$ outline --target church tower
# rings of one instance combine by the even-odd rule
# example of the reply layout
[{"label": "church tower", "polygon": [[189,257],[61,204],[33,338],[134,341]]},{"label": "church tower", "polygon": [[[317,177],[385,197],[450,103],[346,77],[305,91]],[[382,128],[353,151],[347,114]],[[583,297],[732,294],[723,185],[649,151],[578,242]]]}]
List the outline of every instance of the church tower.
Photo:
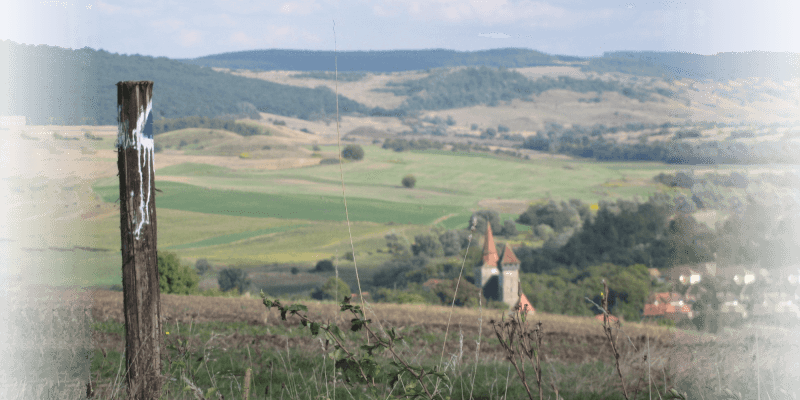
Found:
[{"label": "church tower", "polygon": [[500,264],[500,268],[502,272],[500,276],[500,285],[502,289],[502,301],[512,307],[519,301],[519,278],[520,262],[513,252],[513,251],[508,243],[506,243]]},{"label": "church tower", "polygon": [[490,224],[487,220],[487,229],[484,243],[482,260],[476,271],[476,282],[480,287],[485,298],[502,301],[512,307],[518,303],[519,299],[519,279],[520,261],[515,255],[510,245],[506,243],[502,253],[502,256],[498,255]]},{"label": "church tower", "polygon": [[491,278],[499,275],[499,272],[497,263],[499,259],[493,237],[490,224],[487,220],[487,230],[484,243],[482,260],[481,265],[478,266],[476,273],[476,282],[481,288],[485,288]]}]

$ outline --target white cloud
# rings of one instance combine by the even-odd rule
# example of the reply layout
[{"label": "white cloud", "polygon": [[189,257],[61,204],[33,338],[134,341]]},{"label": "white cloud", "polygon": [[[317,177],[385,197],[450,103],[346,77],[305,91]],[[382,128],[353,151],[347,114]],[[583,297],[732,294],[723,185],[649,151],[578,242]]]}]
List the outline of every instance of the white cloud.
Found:
[{"label": "white cloud", "polygon": [[144,2],[140,2],[134,6],[132,6],[124,2],[120,5],[117,5],[121,2],[117,1],[114,5],[115,1],[106,2],[101,0],[96,0],[92,9],[96,9],[102,13],[127,17],[133,16],[138,17],[149,17],[155,9],[155,5]]},{"label": "white cloud", "polygon": [[279,11],[284,14],[303,15],[307,15],[317,11],[321,9],[321,6],[316,2],[312,0],[298,0],[300,1],[295,1],[283,3],[280,7]]},{"label": "white cloud", "polygon": [[172,32],[177,30],[185,26],[186,22],[182,20],[171,18],[161,19],[155,20],[150,23],[152,27],[158,30],[163,31],[168,31]]},{"label": "white cloud", "polygon": [[477,35],[480,37],[490,38],[497,39],[506,39],[512,37],[508,35],[503,33],[497,32],[491,32],[489,33],[481,33]]},{"label": "white cloud", "polygon": [[378,15],[385,15],[388,9],[403,9],[411,16],[428,20],[441,20],[449,22],[468,22],[491,25],[491,24],[518,23],[525,25],[536,26],[550,25],[554,22],[564,23],[573,15],[569,10],[543,2],[527,0],[520,1],[498,0],[474,0],[467,2],[455,0],[383,0],[381,4],[373,6],[373,11]]},{"label": "white cloud", "polygon": [[178,37],[178,41],[182,46],[186,47],[190,47],[194,46],[198,44],[202,41],[203,35],[199,30],[186,29],[181,31]]},{"label": "white cloud", "polygon": [[252,46],[257,42],[253,38],[244,32],[238,31],[231,35],[229,39],[230,43],[234,44],[238,46],[243,46],[247,47]]}]

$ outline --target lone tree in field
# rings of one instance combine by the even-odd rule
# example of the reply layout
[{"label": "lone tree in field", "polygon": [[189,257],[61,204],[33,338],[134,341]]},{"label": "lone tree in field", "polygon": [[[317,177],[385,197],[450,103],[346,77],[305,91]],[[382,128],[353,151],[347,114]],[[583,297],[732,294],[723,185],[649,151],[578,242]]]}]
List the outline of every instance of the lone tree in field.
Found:
[{"label": "lone tree in field", "polygon": [[334,265],[331,260],[330,260],[324,259],[326,260],[321,260],[317,263],[315,267],[314,272],[332,272],[335,270]]},{"label": "lone tree in field", "polygon": [[327,280],[325,284],[313,291],[311,295],[313,299],[322,300],[334,300],[337,302],[341,302],[345,296],[350,297],[351,293],[349,286],[342,280],[336,277],[332,277]]},{"label": "lone tree in field", "polygon": [[348,145],[342,152],[342,156],[343,158],[355,161],[362,160],[364,156],[364,150],[358,145]]},{"label": "lone tree in field", "polygon": [[401,181],[403,186],[407,188],[412,188],[415,186],[416,182],[416,178],[412,175],[406,175]]},{"label": "lone tree in field", "polygon": [[219,272],[218,281],[220,288],[223,292],[236,288],[241,294],[247,289],[250,284],[250,281],[247,277],[247,273],[240,269],[230,268],[228,269],[224,269]]}]

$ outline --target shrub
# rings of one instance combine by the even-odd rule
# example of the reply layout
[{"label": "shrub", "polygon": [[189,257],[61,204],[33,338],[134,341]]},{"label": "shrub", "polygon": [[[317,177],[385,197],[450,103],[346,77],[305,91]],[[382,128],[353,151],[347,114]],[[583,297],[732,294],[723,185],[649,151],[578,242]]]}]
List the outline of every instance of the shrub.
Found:
[{"label": "shrub", "polygon": [[505,220],[503,224],[502,234],[507,237],[512,237],[517,236],[518,232],[516,225],[513,221],[509,220]]},{"label": "shrub", "polygon": [[442,257],[444,253],[442,245],[438,239],[432,235],[428,234],[424,234],[415,236],[415,242],[412,246],[412,250],[415,256],[421,255],[425,255],[432,258],[435,257]]},{"label": "shrub", "polygon": [[312,150],[316,152],[321,151],[321,149],[318,145],[314,144],[316,145],[313,145]]},{"label": "shrub", "polygon": [[401,255],[408,252],[409,250],[404,240],[401,240],[400,236],[394,233],[390,233],[385,236],[387,243],[388,252],[397,255]]},{"label": "shrub", "polygon": [[474,131],[478,130],[479,128],[478,124],[474,123],[472,125],[471,123],[470,129]]},{"label": "shrub", "polygon": [[331,272],[335,270],[334,265],[331,260],[321,260],[317,263],[315,267],[314,272]]},{"label": "shrub", "polygon": [[445,232],[439,236],[439,240],[442,246],[443,250],[445,256],[452,256],[457,255],[460,251],[462,247],[459,233],[455,230],[450,230]]},{"label": "shrub", "polygon": [[159,285],[161,293],[176,294],[189,294],[196,293],[199,280],[198,275],[188,266],[182,265],[179,258],[175,253],[167,252],[162,252],[157,254],[157,259],[159,275]]},{"label": "shrub", "polygon": [[402,180],[401,182],[404,187],[409,188],[414,188],[414,187],[416,183],[416,178],[412,175],[406,175]]},{"label": "shrub", "polygon": [[337,302],[341,302],[345,296],[351,296],[351,291],[348,285],[340,279],[332,276],[325,284],[318,288],[311,294],[312,298],[319,300],[334,300]]},{"label": "shrub", "polygon": [[362,160],[364,156],[364,150],[358,145],[348,145],[342,152],[342,156],[343,158],[355,161]]},{"label": "shrub", "polygon": [[211,267],[209,263],[206,259],[198,259],[196,262],[195,268],[197,271],[199,275],[203,275],[208,271],[212,268]]},{"label": "shrub", "polygon": [[229,268],[219,271],[218,282],[222,291],[227,291],[236,288],[241,294],[249,287],[250,281],[247,277],[247,273],[241,269],[235,268]]},{"label": "shrub", "polygon": [[658,320],[657,323],[658,326],[670,327],[674,327],[676,322],[670,319],[664,318]]},{"label": "shrub", "polygon": [[277,119],[273,121],[273,125],[280,126],[286,126],[286,122],[282,120],[277,120]]},{"label": "shrub", "polygon": [[239,158],[243,159],[247,159],[250,158],[250,154],[247,152],[242,152],[239,156]]},{"label": "shrub", "polygon": [[297,275],[299,273],[299,269],[296,267],[292,267],[291,270],[291,274],[293,275]]}]

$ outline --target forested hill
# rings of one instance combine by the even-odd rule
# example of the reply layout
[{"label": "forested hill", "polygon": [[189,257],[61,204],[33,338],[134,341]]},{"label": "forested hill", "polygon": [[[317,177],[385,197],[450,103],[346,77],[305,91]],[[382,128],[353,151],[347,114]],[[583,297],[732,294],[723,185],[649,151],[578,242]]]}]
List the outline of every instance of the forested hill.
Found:
[{"label": "forested hill", "polygon": [[196,65],[237,69],[260,70],[321,71],[333,71],[335,56],[337,61],[339,71],[392,72],[429,69],[434,68],[464,66],[483,66],[512,68],[520,67],[557,65],[561,62],[580,61],[577,57],[554,56],[528,49],[519,49],[508,48],[469,52],[440,49],[375,51],[320,51],[271,49],[234,52],[212,55],[180,61]]},{"label": "forested hill", "polygon": [[656,76],[702,80],[710,79],[723,81],[755,77],[766,78],[781,81],[800,78],[800,53],[755,51],[734,53],[730,52],[711,55],[703,55],[679,52],[654,52],[650,51],[634,52],[607,52],[602,57],[590,59],[587,65],[582,66],[583,70],[599,72],[621,72],[635,75]]},{"label": "forested hill", "polygon": [[[240,77],[162,57],[157,58],[137,55],[122,55],[86,48],[75,50],[43,45],[24,45],[3,39],[0,43],[0,99],[0,115],[25,115],[29,124],[51,124],[72,125],[83,124],[116,125],[117,90],[115,84],[120,81],[150,80],[155,82],[153,97],[155,119],[193,116],[217,117],[224,116],[252,116],[255,110],[304,119],[325,118],[336,114],[335,93],[327,87],[305,88]],[[339,105],[342,114],[369,113],[372,109],[340,95]]]},{"label": "forested hill", "polygon": [[380,73],[462,66],[481,66],[514,68],[538,66],[567,65],[577,66],[585,71],[602,72],[615,72],[643,76],[722,80],[757,77],[785,80],[800,77],[800,54],[784,52],[765,52],[721,53],[713,55],[705,55],[677,52],[607,52],[601,57],[579,57],[552,55],[529,49],[506,48],[470,52],[439,49],[418,50],[366,51],[320,51],[268,49],[224,53],[179,61],[191,64],[212,67],[255,70],[333,71],[336,56],[339,71]]}]

